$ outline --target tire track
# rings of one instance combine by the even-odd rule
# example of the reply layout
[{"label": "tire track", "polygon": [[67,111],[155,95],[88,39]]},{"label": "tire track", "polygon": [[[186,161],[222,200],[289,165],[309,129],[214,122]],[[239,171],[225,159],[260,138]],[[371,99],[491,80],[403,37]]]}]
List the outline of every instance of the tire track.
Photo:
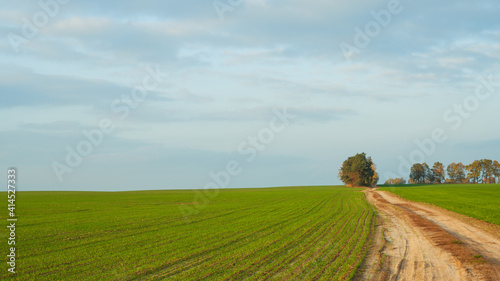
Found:
[{"label": "tire track", "polygon": [[364,270],[368,272],[378,272],[369,280],[496,280],[494,265],[484,260],[473,260],[480,255],[467,245],[455,243],[458,239],[436,224],[414,212],[406,206],[401,206],[385,199],[391,195],[383,194],[383,198],[379,192],[370,189],[365,191],[368,201],[376,207],[384,220],[383,229],[385,244],[380,253],[372,252],[369,259],[380,259],[381,256],[386,256],[385,261],[377,262],[370,262],[370,264],[382,264],[382,270]]}]

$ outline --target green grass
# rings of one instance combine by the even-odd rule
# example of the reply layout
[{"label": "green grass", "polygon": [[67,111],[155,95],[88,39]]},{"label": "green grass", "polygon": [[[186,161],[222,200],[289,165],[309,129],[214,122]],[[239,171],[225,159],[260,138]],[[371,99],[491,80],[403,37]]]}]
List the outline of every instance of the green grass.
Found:
[{"label": "green grass", "polygon": [[402,197],[413,201],[430,203],[446,209],[495,224],[500,226],[500,184],[445,184],[443,185],[411,185],[389,186],[381,187],[381,190],[390,191]]},{"label": "green grass", "polygon": [[[363,193],[356,189],[341,187],[292,187],[286,188],[252,189],[224,189],[200,212],[191,216],[190,223],[186,223],[177,203],[193,203],[194,191],[151,191],[108,193],[86,192],[22,192],[17,194],[17,211],[19,218],[16,231],[18,256],[16,263],[17,273],[15,277],[8,276],[6,262],[0,273],[0,280],[149,280],[158,279],[181,280],[258,280],[269,278],[281,280],[329,280],[350,279],[355,273],[365,254],[373,224],[375,211],[366,201]],[[7,250],[7,231],[1,231],[0,238]],[[0,218],[5,222],[5,215]]]}]

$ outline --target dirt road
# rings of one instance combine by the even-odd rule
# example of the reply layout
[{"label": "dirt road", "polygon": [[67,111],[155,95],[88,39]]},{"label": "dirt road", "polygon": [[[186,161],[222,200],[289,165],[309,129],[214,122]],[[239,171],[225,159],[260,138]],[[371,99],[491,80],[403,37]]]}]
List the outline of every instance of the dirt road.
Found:
[{"label": "dirt road", "polygon": [[378,191],[370,189],[365,191],[367,198],[378,210],[380,214],[374,245],[366,259],[364,275],[359,278],[365,280],[488,280],[500,280],[500,241],[499,237],[479,227],[463,221],[454,216],[450,212],[430,206],[402,199],[389,192]]}]

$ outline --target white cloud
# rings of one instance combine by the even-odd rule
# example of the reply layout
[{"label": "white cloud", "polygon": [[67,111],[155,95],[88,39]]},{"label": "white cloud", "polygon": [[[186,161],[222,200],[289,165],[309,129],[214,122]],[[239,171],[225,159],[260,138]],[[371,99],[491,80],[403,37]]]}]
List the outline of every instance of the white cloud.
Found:
[{"label": "white cloud", "polygon": [[66,18],[62,19],[56,22],[49,28],[46,29],[48,35],[59,35],[75,37],[85,36],[90,34],[101,33],[107,30],[111,29],[114,24],[112,20],[108,18],[100,17],[84,17],[72,16],[74,17]]},{"label": "white cloud", "polygon": [[[146,1],[95,1],[71,2],[35,37],[23,44],[22,52],[16,56],[8,41],[0,42],[0,118],[13,121],[2,125],[1,130],[10,133],[9,149],[0,159],[5,166],[19,156],[24,166],[36,155],[38,161],[29,171],[45,171],[54,157],[63,157],[65,145],[74,142],[74,129],[93,127],[99,119],[109,113],[109,104],[114,99],[128,93],[143,77],[142,66],[156,63],[170,76],[127,121],[118,124],[119,130],[93,159],[94,167],[79,169],[70,183],[81,186],[93,184],[89,172],[106,177],[106,184],[118,186],[135,181],[130,177],[121,181],[111,176],[131,172],[138,163],[156,172],[161,165],[174,169],[175,163],[185,157],[199,162],[196,175],[189,178],[189,164],[175,170],[175,185],[181,187],[203,181],[204,171],[212,169],[210,157],[223,158],[233,151],[237,144],[265,123],[273,107],[290,106],[300,119],[265,154],[267,158],[259,166],[249,167],[250,175],[269,170],[257,184],[290,182],[272,177],[273,165],[279,164],[294,172],[294,177],[284,172],[279,176],[293,178],[297,183],[337,181],[328,172],[348,154],[367,150],[383,159],[379,166],[389,169],[399,154],[412,147],[413,138],[424,138],[440,122],[443,111],[474,92],[478,74],[500,74],[500,4],[495,0],[469,1],[442,1],[431,4],[418,1],[401,1],[404,8],[349,64],[343,57],[338,43],[353,41],[356,26],[362,28],[374,19],[371,12],[386,8],[388,1],[266,0],[248,0],[225,15],[226,20],[220,21],[210,1]],[[498,116],[493,98],[468,120],[467,130],[457,131],[449,138],[468,140],[469,129],[477,132],[475,141],[500,138],[499,133],[485,125]],[[5,2],[0,16],[0,30],[5,34],[22,31],[22,17],[31,17],[39,7],[33,2]],[[165,180],[159,173],[151,175],[150,185],[160,188]],[[461,149],[442,149],[444,157],[461,155]],[[330,153],[333,160],[318,176],[311,168],[329,164]],[[251,176],[243,176],[240,185],[256,185]],[[175,154],[179,148],[196,150]],[[50,178],[44,177],[45,186],[51,186]],[[43,142],[43,148],[37,148],[37,138]],[[21,149],[23,145],[31,147],[28,152]],[[50,133],[57,134],[60,139],[51,138]],[[300,160],[308,163],[301,167]],[[302,168],[309,172],[297,172]]]}]

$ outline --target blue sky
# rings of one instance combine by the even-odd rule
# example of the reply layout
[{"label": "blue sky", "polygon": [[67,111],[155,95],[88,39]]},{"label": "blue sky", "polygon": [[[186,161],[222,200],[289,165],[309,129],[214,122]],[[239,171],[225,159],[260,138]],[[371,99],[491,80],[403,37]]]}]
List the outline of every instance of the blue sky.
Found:
[{"label": "blue sky", "polygon": [[10,1],[2,0],[0,14],[0,136],[0,165],[5,171],[12,166],[19,168],[19,190],[116,190],[200,188],[219,179],[221,187],[251,187],[340,184],[337,173],[342,161],[356,153],[365,152],[373,158],[383,181],[389,177],[407,177],[405,166],[414,162],[468,162],[484,158],[500,160],[500,132],[498,124],[500,96],[500,3],[496,1],[309,1],[302,0],[184,1]]}]

